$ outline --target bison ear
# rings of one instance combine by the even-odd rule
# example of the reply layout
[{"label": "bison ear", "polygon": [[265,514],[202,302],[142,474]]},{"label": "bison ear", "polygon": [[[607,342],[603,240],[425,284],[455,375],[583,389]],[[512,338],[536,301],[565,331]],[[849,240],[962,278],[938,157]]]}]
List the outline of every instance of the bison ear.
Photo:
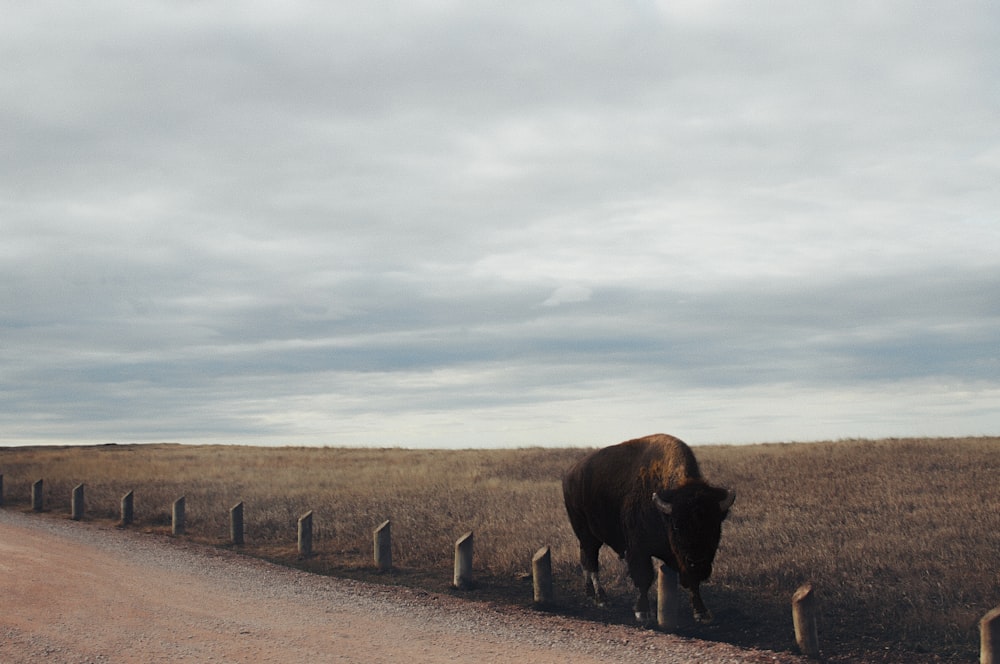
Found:
[{"label": "bison ear", "polygon": [[720,500],[719,504],[720,510],[724,513],[728,512],[735,500],[736,496],[735,492],[731,490],[725,490],[725,497]]},{"label": "bison ear", "polygon": [[658,494],[654,492],[652,498],[654,505],[658,510],[667,515],[671,515],[673,507],[672,503],[664,501]]}]

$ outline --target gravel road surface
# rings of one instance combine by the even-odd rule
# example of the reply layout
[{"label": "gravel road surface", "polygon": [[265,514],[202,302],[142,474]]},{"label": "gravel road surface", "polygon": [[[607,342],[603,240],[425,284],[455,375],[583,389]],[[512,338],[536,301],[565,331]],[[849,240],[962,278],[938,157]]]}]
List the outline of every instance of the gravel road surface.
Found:
[{"label": "gravel road surface", "polygon": [[335,579],[284,568],[224,550],[91,522],[73,522],[55,515],[40,515],[0,508],[0,662],[92,663],[213,662],[360,662],[494,662],[575,663],[792,663],[805,661],[787,654],[743,650],[728,645],[685,639],[653,631],[584,621],[513,607],[499,607],[458,597]]}]

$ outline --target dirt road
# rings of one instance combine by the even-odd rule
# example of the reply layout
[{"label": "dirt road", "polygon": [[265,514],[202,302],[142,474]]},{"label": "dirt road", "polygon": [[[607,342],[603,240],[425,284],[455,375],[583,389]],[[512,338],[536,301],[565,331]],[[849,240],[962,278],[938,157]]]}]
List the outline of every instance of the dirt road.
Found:
[{"label": "dirt road", "polygon": [[560,663],[800,662],[796,657],[678,638],[653,631],[605,625],[514,608],[500,608],[455,597],[339,580],[307,574],[228,552],[160,536],[121,530],[110,526],[0,509],[0,663],[59,662],[71,663],[148,662],[492,662],[529,661],[541,664]]}]

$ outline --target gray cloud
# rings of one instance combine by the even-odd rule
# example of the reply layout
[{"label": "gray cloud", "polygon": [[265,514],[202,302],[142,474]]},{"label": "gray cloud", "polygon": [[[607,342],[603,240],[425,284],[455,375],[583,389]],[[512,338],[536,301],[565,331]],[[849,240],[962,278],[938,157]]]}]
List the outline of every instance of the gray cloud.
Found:
[{"label": "gray cloud", "polygon": [[139,13],[119,2],[86,6],[38,3],[11,10],[0,35],[7,67],[0,77],[0,121],[7,159],[0,161],[0,329],[0,421],[9,442],[106,439],[421,445],[599,443],[656,428],[700,441],[995,432],[1000,417],[986,405],[997,391],[1000,132],[996,129],[998,11],[989,3],[936,4],[758,5],[635,2],[498,12],[483,5],[427,3],[388,7],[293,3],[284,7],[156,4]]}]

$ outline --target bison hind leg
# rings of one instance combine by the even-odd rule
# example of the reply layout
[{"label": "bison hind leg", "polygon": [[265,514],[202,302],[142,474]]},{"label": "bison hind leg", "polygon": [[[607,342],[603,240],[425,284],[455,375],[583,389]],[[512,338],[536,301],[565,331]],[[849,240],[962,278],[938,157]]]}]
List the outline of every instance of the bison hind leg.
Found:
[{"label": "bison hind leg", "polygon": [[604,607],[607,602],[607,596],[605,591],[600,582],[598,572],[592,572],[584,570],[584,575],[585,591],[587,596],[594,599],[597,606]]},{"label": "bison hind leg", "polygon": [[580,562],[583,569],[586,596],[593,598],[598,606],[605,606],[607,599],[606,593],[600,582],[599,575],[599,557],[600,543],[589,542],[580,546]]},{"label": "bison hind leg", "polygon": [[634,607],[634,613],[637,623],[642,626],[649,626],[655,621],[656,615],[651,609],[649,603],[648,592],[643,592],[641,590]]}]

